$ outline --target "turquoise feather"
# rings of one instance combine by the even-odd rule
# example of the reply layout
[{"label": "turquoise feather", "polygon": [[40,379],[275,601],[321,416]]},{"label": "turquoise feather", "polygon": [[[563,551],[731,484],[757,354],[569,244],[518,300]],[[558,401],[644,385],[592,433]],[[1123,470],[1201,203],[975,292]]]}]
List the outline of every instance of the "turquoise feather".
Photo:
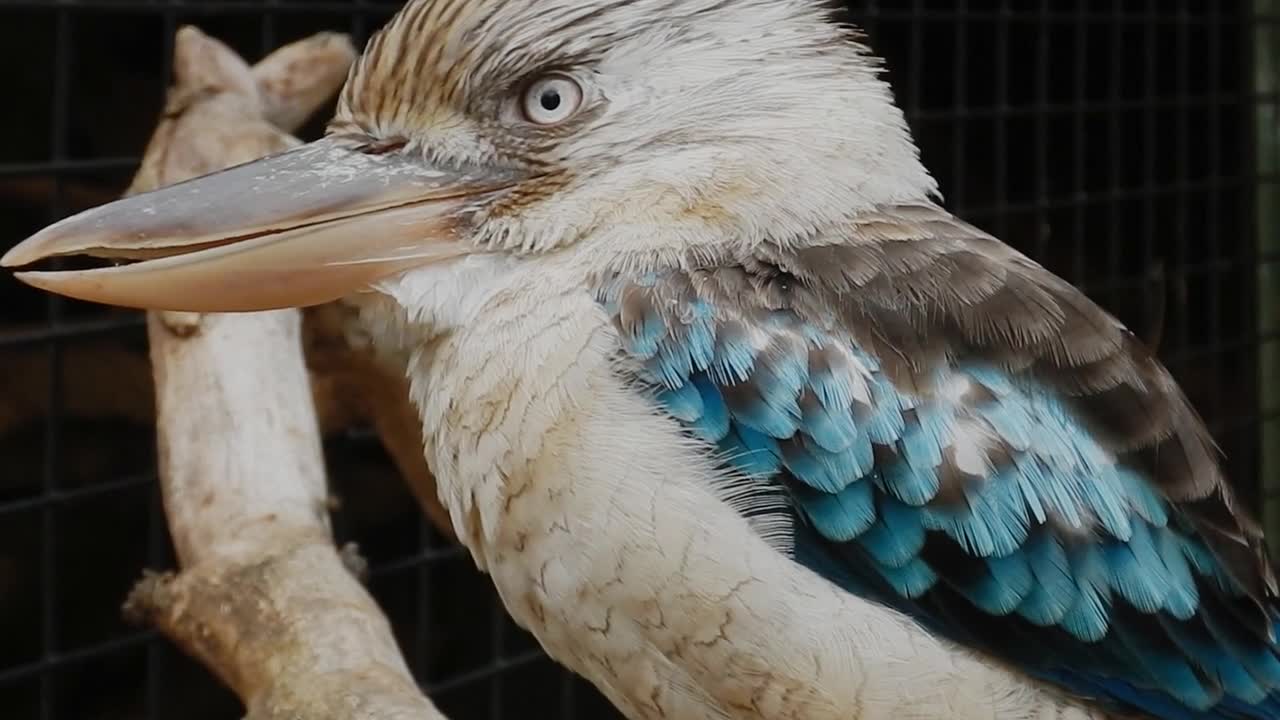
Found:
[{"label": "turquoise feather", "polygon": [[[656,403],[729,466],[790,497],[790,510],[821,545],[797,549],[797,557],[818,557],[812,567],[846,588],[902,610],[941,633],[968,638],[969,628],[947,626],[950,617],[984,616],[998,632],[977,637],[1039,677],[1186,720],[1259,719],[1280,705],[1280,660],[1273,644],[1241,632],[1229,603],[1244,590],[1137,465],[1129,465],[1074,412],[1071,398],[1055,395],[1028,374],[1016,374],[995,363],[948,361],[921,374],[910,389],[895,384],[882,361],[848,337],[780,308],[750,314],[695,297],[682,307],[657,299],[664,282],[662,275],[630,284],[623,278],[600,291],[602,306],[614,316],[622,351],[640,363],[637,381],[653,387]],[[1017,649],[1029,643],[1037,652],[1024,657]]]}]

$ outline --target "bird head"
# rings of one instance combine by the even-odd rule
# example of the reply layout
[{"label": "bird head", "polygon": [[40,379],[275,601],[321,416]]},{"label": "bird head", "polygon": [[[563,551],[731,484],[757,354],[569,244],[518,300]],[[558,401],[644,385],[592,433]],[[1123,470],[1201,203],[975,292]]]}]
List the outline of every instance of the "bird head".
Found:
[{"label": "bird head", "polygon": [[375,287],[389,279],[482,259],[508,265],[546,258],[598,268],[684,262],[691,257],[746,250],[759,243],[802,244],[872,206],[923,199],[935,190],[875,60],[820,0],[411,0],[373,39],[352,69],[326,137],[296,149],[83,212],[48,227],[11,250],[0,264],[18,268],[52,256],[85,255],[118,261],[97,269],[18,273],[21,280],[55,293],[121,306],[194,311],[246,311],[317,304]]}]

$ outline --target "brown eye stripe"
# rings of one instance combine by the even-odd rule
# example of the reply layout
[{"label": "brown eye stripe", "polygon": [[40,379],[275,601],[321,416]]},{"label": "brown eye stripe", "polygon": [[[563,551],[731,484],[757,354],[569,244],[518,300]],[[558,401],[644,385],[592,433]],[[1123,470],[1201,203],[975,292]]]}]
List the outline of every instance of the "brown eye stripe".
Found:
[{"label": "brown eye stripe", "polygon": [[391,137],[389,138],[372,140],[368,143],[358,147],[357,151],[370,155],[381,155],[397,151],[403,149],[408,143],[408,139],[401,137]]},{"label": "brown eye stripe", "polygon": [[486,211],[490,217],[497,218],[518,214],[520,210],[552,196],[569,185],[573,178],[572,173],[562,170],[542,174],[515,187],[502,198],[486,207]]}]

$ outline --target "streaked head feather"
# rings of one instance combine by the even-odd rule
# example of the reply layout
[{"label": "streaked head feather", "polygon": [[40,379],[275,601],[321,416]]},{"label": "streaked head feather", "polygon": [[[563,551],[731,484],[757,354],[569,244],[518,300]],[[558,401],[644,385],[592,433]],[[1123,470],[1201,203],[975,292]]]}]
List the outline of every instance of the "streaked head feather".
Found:
[{"label": "streaked head feather", "polygon": [[[847,28],[836,23],[825,3],[811,0],[413,0],[371,42],[342,95],[334,128],[408,140],[407,149],[441,163],[490,164],[528,169],[534,175],[514,198],[477,212],[475,240],[483,249],[531,254],[576,247],[591,265],[659,264],[699,248],[750,247],[763,242],[800,245],[878,205],[924,200],[935,190],[875,60]],[[541,128],[519,120],[510,110],[528,83],[552,69],[569,73],[587,90],[583,110],[562,125]]]}]

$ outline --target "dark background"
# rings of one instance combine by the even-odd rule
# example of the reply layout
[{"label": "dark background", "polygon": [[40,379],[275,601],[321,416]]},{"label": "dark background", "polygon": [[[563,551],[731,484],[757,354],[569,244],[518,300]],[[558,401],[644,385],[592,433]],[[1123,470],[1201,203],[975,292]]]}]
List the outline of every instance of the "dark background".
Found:
[{"label": "dark background", "polygon": [[[1280,41],[1280,15],[1237,0],[861,0],[850,8],[879,54],[950,207],[1084,288],[1155,346],[1211,424],[1239,491],[1261,512],[1261,427],[1278,416],[1261,402],[1262,346],[1280,340],[1280,328],[1261,326],[1259,279],[1280,268],[1277,241],[1259,251],[1259,197],[1280,197],[1275,157],[1260,165],[1260,137],[1274,153],[1276,126],[1257,123],[1260,109],[1276,117],[1280,87],[1255,88],[1254,59],[1260,37]],[[145,373],[145,337],[137,314],[44,296],[0,275],[0,714],[9,719],[239,718],[239,704],[196,666],[154,635],[123,624],[118,606],[143,568],[173,566],[154,480],[149,377]],[[322,30],[347,30],[361,44],[400,4],[369,0],[0,0],[0,252],[56,218],[111,199],[125,188],[161,108],[175,28],[192,22],[253,60],[282,43]],[[431,533],[376,442],[365,432],[327,439],[331,476],[343,506],[336,519],[340,540],[356,540],[373,565],[371,589],[386,609],[415,672],[442,710],[455,720],[534,715],[559,718],[612,716],[594,692],[560,672],[509,622],[467,557]]]}]

